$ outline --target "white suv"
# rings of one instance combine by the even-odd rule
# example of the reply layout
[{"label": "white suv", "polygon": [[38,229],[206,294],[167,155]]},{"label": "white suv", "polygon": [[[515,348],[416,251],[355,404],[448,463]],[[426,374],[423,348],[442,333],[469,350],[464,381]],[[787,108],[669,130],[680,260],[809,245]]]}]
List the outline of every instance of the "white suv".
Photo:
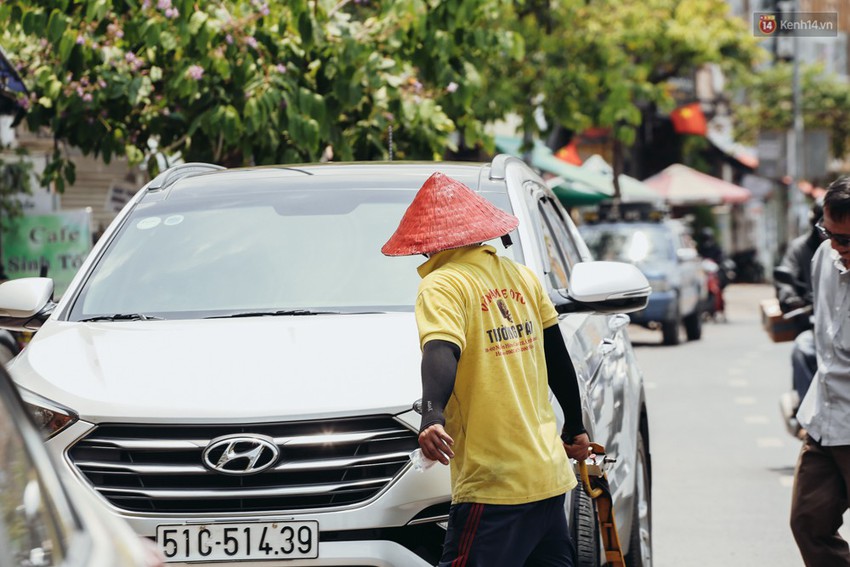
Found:
[{"label": "white suv", "polygon": [[[464,183],[521,219],[509,249],[494,241],[499,251],[532,267],[560,305],[564,333],[583,385],[586,428],[617,460],[609,471],[622,542],[635,566],[650,559],[649,437],[642,381],[625,328],[629,317],[614,313],[643,307],[650,289],[634,266],[593,261],[571,220],[543,181],[520,160],[500,155],[490,164],[409,163],[297,165],[226,170],[206,163],[174,167],[144,186],[106,231],[59,302],[51,302],[52,280],[39,277],[0,284],[0,323],[10,329],[39,328],[29,345],[8,367],[47,438],[47,446],[80,483],[141,534],[155,540],[170,563],[252,563],[259,565],[389,566],[410,567],[434,564],[439,557],[450,498],[448,467],[436,466],[421,474],[413,469],[407,457],[417,446],[420,355],[413,309],[421,258],[387,258],[379,252],[423,181],[437,169]],[[585,524],[579,543],[585,564],[599,564],[598,531],[585,503],[569,513]]]}]

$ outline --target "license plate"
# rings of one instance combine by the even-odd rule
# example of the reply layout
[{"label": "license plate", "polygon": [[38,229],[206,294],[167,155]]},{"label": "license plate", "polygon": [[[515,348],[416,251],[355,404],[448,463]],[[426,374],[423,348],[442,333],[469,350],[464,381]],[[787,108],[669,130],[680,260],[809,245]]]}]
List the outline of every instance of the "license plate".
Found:
[{"label": "license plate", "polygon": [[186,562],[232,560],[248,561],[253,560],[286,560],[318,557],[318,521],[287,521],[282,522],[218,524],[199,524],[161,525],[157,527],[157,544],[168,562]]}]

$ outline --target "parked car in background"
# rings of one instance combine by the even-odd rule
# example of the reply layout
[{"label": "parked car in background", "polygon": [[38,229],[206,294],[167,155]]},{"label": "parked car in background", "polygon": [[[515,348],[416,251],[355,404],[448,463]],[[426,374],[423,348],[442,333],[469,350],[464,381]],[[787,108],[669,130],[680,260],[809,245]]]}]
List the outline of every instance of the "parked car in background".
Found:
[{"label": "parked car in background", "polygon": [[[323,164],[228,169],[206,164],[185,164],[164,172],[142,188],[107,229],[57,305],[51,301],[52,283],[48,278],[14,280],[0,285],[0,322],[8,328],[39,328],[29,345],[8,367],[45,434],[47,447],[79,485],[140,534],[155,540],[169,563],[231,565],[247,560],[264,567],[287,559],[298,565],[372,565],[410,567],[434,565],[439,558],[450,501],[449,468],[438,465],[417,473],[407,457],[418,445],[421,358],[413,310],[422,257],[387,258],[379,252],[423,182],[437,170],[454,177],[521,220],[508,249],[500,239],[491,243],[501,253],[532,267],[560,308],[562,329],[581,383],[585,428],[616,460],[608,471],[621,539],[632,565],[647,565],[651,558],[650,437],[643,379],[626,331],[627,311],[645,306],[650,286],[639,270],[621,263],[595,262],[571,219],[541,178],[519,159],[499,155],[490,163]],[[573,531],[581,525],[579,565],[600,565],[599,531],[583,490],[575,490],[567,505]]]},{"label": "parked car in background", "polygon": [[596,259],[633,263],[645,274],[653,289],[646,309],[630,315],[632,322],[648,328],[661,329],[663,345],[677,345],[680,341],[680,330],[683,326],[688,340],[699,340],[702,334],[702,312],[708,297],[707,279],[694,243],[686,228],[680,221],[664,218],[652,220],[652,215],[643,215],[634,221],[614,221],[608,220],[586,223],[580,226],[580,231]]},{"label": "parked car in background", "polygon": [[53,566],[74,567],[156,567],[164,564],[152,543],[137,536],[125,522],[108,513],[105,507],[77,482],[69,482],[61,477],[67,472],[61,470],[57,473],[56,465],[44,446],[40,433],[36,430],[8,373],[0,366],[0,479],[0,565],[7,567],[44,567]]}]

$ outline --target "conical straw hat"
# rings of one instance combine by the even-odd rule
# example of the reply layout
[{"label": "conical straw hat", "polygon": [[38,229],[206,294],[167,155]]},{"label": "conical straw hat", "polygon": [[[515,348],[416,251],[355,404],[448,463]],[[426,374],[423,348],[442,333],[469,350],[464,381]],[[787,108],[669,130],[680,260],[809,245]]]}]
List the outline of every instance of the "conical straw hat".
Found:
[{"label": "conical straw hat", "polygon": [[399,256],[434,253],[444,250],[457,248],[482,242],[505,235],[518,226],[519,219],[499,209],[460,182],[437,171],[426,180],[403,216],[397,229],[380,251],[387,256]]}]

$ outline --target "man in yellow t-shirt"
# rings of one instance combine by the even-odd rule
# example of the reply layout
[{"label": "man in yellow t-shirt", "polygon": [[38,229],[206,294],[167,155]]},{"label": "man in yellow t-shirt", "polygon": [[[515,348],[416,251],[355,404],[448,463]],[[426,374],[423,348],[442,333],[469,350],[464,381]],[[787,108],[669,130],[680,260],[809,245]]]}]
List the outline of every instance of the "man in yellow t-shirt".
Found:
[{"label": "man in yellow t-shirt", "polygon": [[[451,466],[452,504],[440,566],[463,565],[468,567],[573,566],[573,550],[565,515],[565,494],[577,484],[567,457],[582,459],[589,455],[589,440],[581,421],[581,401],[575,373],[559,328],[556,311],[535,275],[527,267],[497,255],[494,248],[480,243],[509,234],[519,224],[518,218],[501,211],[458,181],[436,172],[423,184],[382,253],[391,256],[425,254],[429,259],[417,269],[422,278],[416,301],[416,317],[422,351],[423,406],[419,442],[424,456]],[[550,387],[565,411],[566,424],[560,433],[547,395]]]}]

